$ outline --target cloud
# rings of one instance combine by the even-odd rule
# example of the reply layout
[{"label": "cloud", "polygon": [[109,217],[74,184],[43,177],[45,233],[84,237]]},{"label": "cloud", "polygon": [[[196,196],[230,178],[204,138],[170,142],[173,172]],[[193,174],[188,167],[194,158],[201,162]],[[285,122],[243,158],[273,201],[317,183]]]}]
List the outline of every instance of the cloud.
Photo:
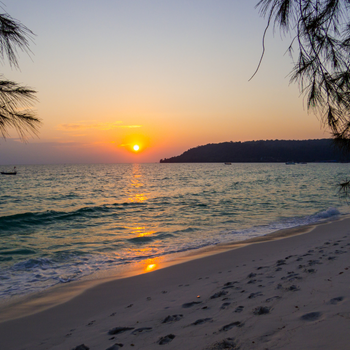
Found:
[{"label": "cloud", "polygon": [[67,131],[78,131],[90,129],[104,130],[108,130],[116,128],[139,128],[143,126],[141,125],[123,125],[123,121],[110,122],[80,121],[76,123],[71,123],[61,124],[57,125],[56,129],[58,130]]}]

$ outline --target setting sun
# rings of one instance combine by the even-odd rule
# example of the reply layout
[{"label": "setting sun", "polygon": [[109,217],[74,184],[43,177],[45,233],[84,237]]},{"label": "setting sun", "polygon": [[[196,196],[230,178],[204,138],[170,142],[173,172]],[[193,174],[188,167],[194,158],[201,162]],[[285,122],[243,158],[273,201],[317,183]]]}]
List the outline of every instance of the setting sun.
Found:
[{"label": "setting sun", "polygon": [[133,148],[134,151],[137,151],[141,148],[137,145],[134,145]]}]

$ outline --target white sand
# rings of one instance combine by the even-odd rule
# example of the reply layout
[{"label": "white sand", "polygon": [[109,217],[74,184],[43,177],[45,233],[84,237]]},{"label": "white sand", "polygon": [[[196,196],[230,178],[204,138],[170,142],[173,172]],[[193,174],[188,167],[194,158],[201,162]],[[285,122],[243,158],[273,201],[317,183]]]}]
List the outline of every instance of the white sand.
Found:
[{"label": "white sand", "polygon": [[[350,218],[332,223],[321,225],[304,234],[273,241],[251,244],[241,248],[198,259],[133,277],[116,280],[93,287],[67,302],[32,315],[0,323],[0,349],[9,350],[75,349],[82,344],[91,350],[122,349],[313,349],[350,349]],[[116,334],[107,334],[115,327],[132,328]],[[165,344],[158,344],[162,336]],[[194,302],[198,304],[185,305]]]}]

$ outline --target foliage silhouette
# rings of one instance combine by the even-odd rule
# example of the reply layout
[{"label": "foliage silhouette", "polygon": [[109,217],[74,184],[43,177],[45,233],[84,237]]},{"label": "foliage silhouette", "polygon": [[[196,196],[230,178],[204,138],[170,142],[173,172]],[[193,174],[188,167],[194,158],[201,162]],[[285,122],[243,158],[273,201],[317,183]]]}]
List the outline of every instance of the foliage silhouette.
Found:
[{"label": "foliage silhouette", "polygon": [[[300,90],[306,99],[308,109],[313,110],[330,129],[336,145],[345,153],[350,153],[350,31],[349,0],[260,0],[257,5],[262,16],[267,17],[267,24],[263,36],[263,50],[261,58],[254,76],[259,68],[265,51],[264,43],[266,33],[271,24],[285,34],[293,34],[288,50],[292,57],[296,48],[297,58],[291,73],[290,81],[299,83]],[[343,190],[350,185],[346,180],[342,185]]]},{"label": "foliage silhouette", "polygon": [[[36,91],[30,88],[23,86],[11,81],[7,80],[2,77],[0,80],[0,133],[5,138],[8,134],[8,129],[14,127],[21,139],[24,140],[28,134],[36,135],[38,127],[41,123],[40,119],[36,117],[35,113],[29,109],[36,100]],[[34,35],[32,31],[6,13],[0,14],[0,58],[3,63],[7,57],[11,67],[19,68],[17,57],[19,49],[29,54],[30,53],[29,42]]]},{"label": "foliage silhouette", "polygon": [[350,154],[345,155],[340,153],[333,147],[333,143],[331,139],[323,139],[319,140],[304,140],[300,141],[292,140],[263,140],[243,142],[226,142],[215,144],[208,144],[190,149],[178,156],[160,160],[161,163],[193,163],[218,162],[222,163],[229,162],[237,162],[241,163],[248,162],[288,162],[292,161],[301,163],[308,162],[337,162],[350,161]]}]

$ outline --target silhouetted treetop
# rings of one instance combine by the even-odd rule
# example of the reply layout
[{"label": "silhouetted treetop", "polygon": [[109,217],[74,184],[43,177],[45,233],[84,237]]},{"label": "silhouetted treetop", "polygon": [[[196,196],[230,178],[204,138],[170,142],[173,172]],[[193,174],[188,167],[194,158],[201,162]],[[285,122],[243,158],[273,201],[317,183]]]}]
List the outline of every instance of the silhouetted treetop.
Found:
[{"label": "silhouetted treetop", "polygon": [[[16,130],[22,140],[29,134],[36,134],[38,126],[41,122],[30,108],[36,99],[36,91],[30,88],[26,87],[5,79],[0,79],[0,132],[3,137],[8,136],[8,129],[12,127]],[[0,59],[4,62],[6,56],[9,61],[10,65],[19,68],[17,59],[18,49],[29,54],[29,41],[34,36],[33,32],[20,22],[14,19],[6,13],[0,15]]]},{"label": "silhouetted treetop", "polygon": [[350,67],[349,63],[350,53],[350,18],[349,14],[350,0],[261,0],[257,5],[262,15],[267,17],[267,25],[264,33],[263,40],[269,27],[273,23],[274,28],[279,28],[282,33],[288,33],[292,35],[289,50],[292,56],[296,50],[295,63],[291,73],[291,82],[297,82],[306,99],[307,107],[314,110],[330,128],[336,142],[342,147],[350,151]]}]

